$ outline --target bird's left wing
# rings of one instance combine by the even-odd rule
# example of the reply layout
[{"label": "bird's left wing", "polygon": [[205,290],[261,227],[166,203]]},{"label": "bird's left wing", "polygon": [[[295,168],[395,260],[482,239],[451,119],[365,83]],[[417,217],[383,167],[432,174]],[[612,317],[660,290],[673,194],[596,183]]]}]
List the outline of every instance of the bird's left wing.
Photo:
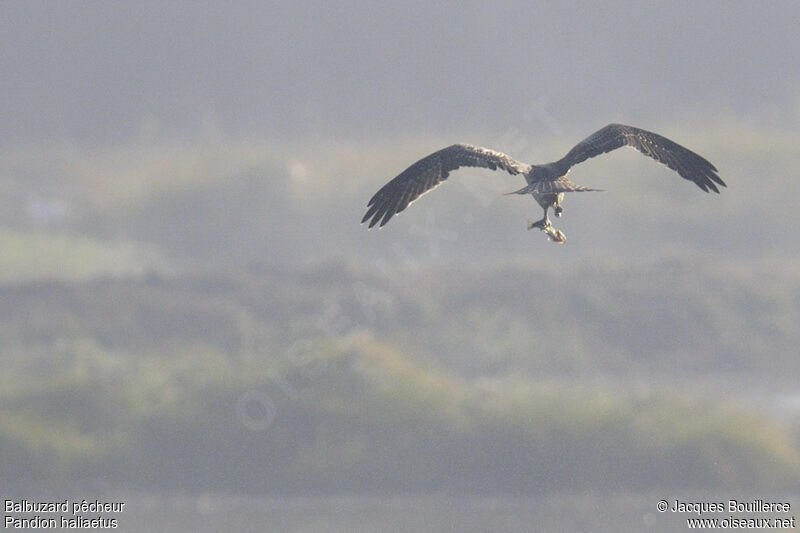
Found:
[{"label": "bird's left wing", "polygon": [[635,127],[618,124],[611,124],[594,133],[572,148],[557,164],[563,166],[565,172],[571,167],[590,158],[627,145],[665,165],[675,171],[682,177],[697,184],[702,190],[720,192],[716,185],[727,186],[717,174],[717,168],[703,157],[661,135]]},{"label": "bird's left wing", "polygon": [[518,161],[503,153],[481,147],[464,144],[455,144],[427,156],[413,164],[381,188],[368,202],[368,209],[361,222],[369,221],[370,229],[377,224],[383,226],[396,214],[401,212],[412,202],[428,191],[433,189],[448,177],[450,172],[461,167],[482,167],[494,170],[499,168],[513,175],[529,172],[531,167]]}]

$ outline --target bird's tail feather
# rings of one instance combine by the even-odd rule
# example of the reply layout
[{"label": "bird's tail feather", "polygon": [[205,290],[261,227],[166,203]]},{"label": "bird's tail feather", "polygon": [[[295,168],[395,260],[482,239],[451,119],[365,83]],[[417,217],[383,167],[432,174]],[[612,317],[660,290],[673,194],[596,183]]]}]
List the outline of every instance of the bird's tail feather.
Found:
[{"label": "bird's tail feather", "polygon": [[521,189],[508,193],[504,195],[519,194],[549,194],[565,192],[587,192],[589,191],[602,192],[602,190],[587,187],[576,184],[564,178],[552,181],[537,181],[529,184]]}]

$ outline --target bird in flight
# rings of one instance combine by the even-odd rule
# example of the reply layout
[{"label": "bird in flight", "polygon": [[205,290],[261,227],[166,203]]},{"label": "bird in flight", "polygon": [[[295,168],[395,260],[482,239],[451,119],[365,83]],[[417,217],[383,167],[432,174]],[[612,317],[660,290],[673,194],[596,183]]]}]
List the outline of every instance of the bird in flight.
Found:
[{"label": "bird in flight", "polygon": [[509,194],[531,194],[544,210],[543,219],[528,223],[528,229],[537,228],[545,232],[553,242],[563,243],[567,240],[561,231],[553,227],[548,216],[550,207],[558,218],[562,215],[564,193],[594,191],[599,190],[572,183],[566,176],[573,166],[588,159],[624,146],[629,146],[676,171],[683,178],[693,182],[704,191],[719,193],[718,186],[726,186],[714,165],[701,156],[661,135],[635,127],[619,124],[611,124],[594,133],[576,145],[561,160],[541,165],[533,165],[520,162],[503,153],[486,148],[465,144],[455,144],[422,158],[386,184],[369,200],[362,224],[369,221],[369,227],[383,226],[396,214],[401,212],[422,195],[436,187],[449,176],[450,172],[462,167],[484,167],[492,170],[501,169],[513,175],[521,174],[527,182],[526,186]]}]

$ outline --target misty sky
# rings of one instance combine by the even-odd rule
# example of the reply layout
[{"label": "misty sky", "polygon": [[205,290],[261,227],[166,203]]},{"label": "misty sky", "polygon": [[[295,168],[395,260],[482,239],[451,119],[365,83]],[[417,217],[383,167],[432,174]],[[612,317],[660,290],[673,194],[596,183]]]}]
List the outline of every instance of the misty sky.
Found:
[{"label": "misty sky", "polygon": [[[486,2],[385,3],[236,1],[232,2],[5,2],[0,7],[0,185],[6,187],[4,222],[16,226],[25,222],[24,206],[34,202],[67,206],[63,229],[111,239],[155,242],[175,256],[179,244],[198,250],[237,245],[252,262],[394,257],[399,246],[427,258],[540,257],[543,240],[524,230],[525,218],[541,216],[531,200],[499,195],[520,187],[518,180],[465,169],[447,194],[435,193],[377,235],[358,226],[366,202],[376,189],[416,159],[452,142],[469,142],[505,151],[521,160],[542,163],[561,157],[574,143],[611,121],[652,129],[694,149],[715,163],[730,186],[722,195],[703,195],[652,162],[620,153],[583,164],[570,175],[579,183],[616,192],[568,198],[563,227],[572,242],[556,254],[633,255],[663,247],[694,248],[730,256],[794,255],[797,245],[792,231],[796,202],[785,195],[800,167],[795,154],[800,132],[800,50],[796,36],[800,5],[796,2],[739,3],[727,2]],[[756,178],[762,193],[754,214],[750,182]],[[195,192],[212,183],[220,183],[220,194]]]},{"label": "misty sky", "polygon": [[520,119],[538,105],[575,136],[614,120],[649,125],[699,116],[751,116],[768,121],[798,124],[800,112],[799,48],[796,35],[800,6],[795,2],[736,3],[730,2],[485,2],[424,2],[389,5],[377,2],[236,2],[4,2],[0,11],[0,141],[4,146],[45,141],[95,145],[119,144],[153,128],[166,137],[193,138],[210,129],[234,138],[255,137],[303,142],[337,136],[359,139],[376,136],[451,135],[475,131],[497,136],[513,124],[534,128]]}]

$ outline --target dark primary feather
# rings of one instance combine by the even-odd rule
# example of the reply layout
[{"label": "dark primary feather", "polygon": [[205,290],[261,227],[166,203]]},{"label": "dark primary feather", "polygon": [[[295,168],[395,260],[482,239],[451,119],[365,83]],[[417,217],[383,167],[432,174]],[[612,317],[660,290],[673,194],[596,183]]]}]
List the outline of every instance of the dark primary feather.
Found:
[{"label": "dark primary feather", "polygon": [[594,133],[571,149],[557,164],[564,167],[566,171],[571,167],[588,159],[627,145],[650,157],[674,170],[682,177],[697,184],[702,190],[720,192],[715,184],[727,186],[717,174],[717,169],[706,159],[686,148],[658,134],[637,128],[619,124],[611,124]]},{"label": "dark primary feather", "polygon": [[379,190],[368,202],[368,209],[361,222],[369,221],[370,229],[377,224],[383,226],[396,214],[401,212],[412,202],[428,191],[434,188],[447,178],[450,172],[460,167],[480,167],[504,170],[513,175],[529,172],[531,166],[519,162],[505,154],[481,147],[463,144],[455,144],[431,154],[413,164]]}]

